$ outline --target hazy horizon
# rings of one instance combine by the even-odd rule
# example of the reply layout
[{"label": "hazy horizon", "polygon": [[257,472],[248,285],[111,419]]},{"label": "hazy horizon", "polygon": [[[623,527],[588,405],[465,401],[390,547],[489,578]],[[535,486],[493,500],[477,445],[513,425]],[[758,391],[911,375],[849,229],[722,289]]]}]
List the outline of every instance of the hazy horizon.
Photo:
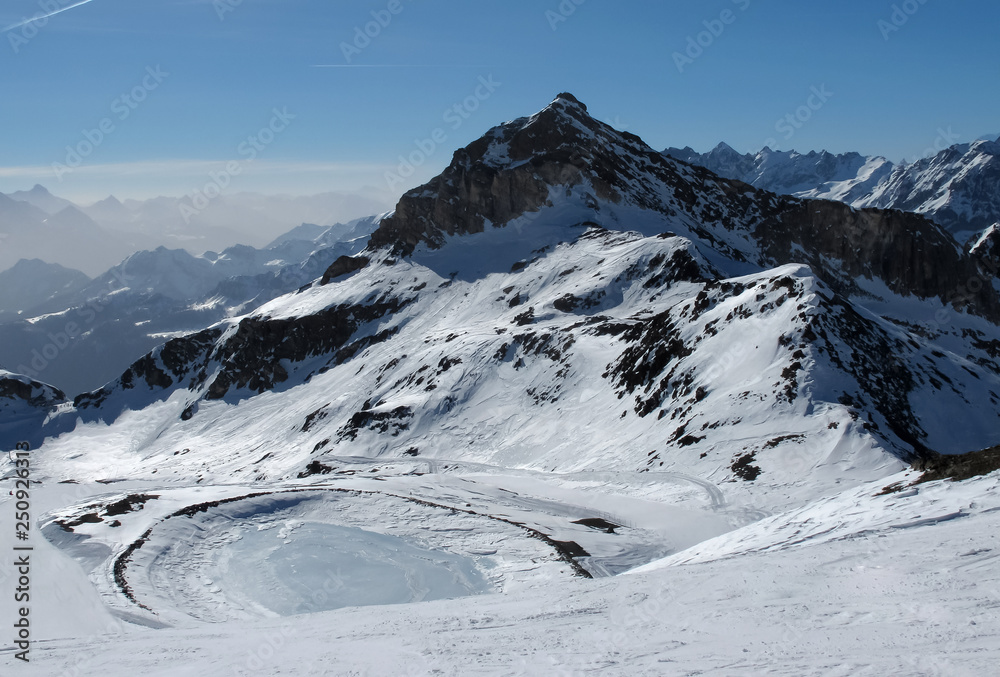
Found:
[{"label": "hazy horizon", "polygon": [[[240,171],[222,191],[304,195],[333,191],[360,193],[388,203],[445,168],[453,152],[497,124],[541,110],[558,92],[571,91],[601,120],[640,136],[655,148],[688,146],[706,152],[722,140],[741,152],[772,149],[879,155],[896,162],[921,157],[945,141],[968,142],[995,128],[999,96],[968,63],[995,64],[993,29],[1000,10],[990,3],[870,3],[852,0],[824,9],[748,0],[635,4],[627,8],[577,0],[540,5],[523,0],[481,3],[474,8],[455,2],[424,6],[405,0],[328,5],[257,0],[190,0],[145,4],[140,11],[116,1],[12,0],[0,8],[7,89],[32,104],[0,107],[0,121],[11,131],[0,168],[0,193],[28,190],[37,183],[74,202],[190,195],[204,188],[213,174],[236,162]],[[390,178],[414,153],[419,160],[401,183]]]}]

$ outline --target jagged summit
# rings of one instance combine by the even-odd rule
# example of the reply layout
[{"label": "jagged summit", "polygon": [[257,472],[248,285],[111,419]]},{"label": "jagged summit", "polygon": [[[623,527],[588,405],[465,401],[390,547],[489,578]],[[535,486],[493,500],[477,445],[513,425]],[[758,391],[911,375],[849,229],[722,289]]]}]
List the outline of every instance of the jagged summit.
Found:
[{"label": "jagged summit", "polygon": [[834,155],[826,151],[816,152],[774,151],[766,147],[756,154],[741,155],[723,150],[721,146],[701,155],[690,148],[670,148],[663,152],[672,157],[706,168],[721,176],[746,182],[757,188],[798,197],[836,200],[858,208],[900,209],[926,215],[950,232],[963,244],[1000,218],[1000,143],[990,138],[982,138],[971,143],[954,145],[921,159],[895,164],[881,156],[864,156],[855,152]]},{"label": "jagged summit", "polygon": [[566,92],[558,94],[554,100],[554,102],[561,101],[568,102],[577,106],[585,112],[589,111],[588,110],[587,106],[583,103],[578,100],[573,94]]},{"label": "jagged summit", "polygon": [[[973,294],[959,293],[964,281],[977,274],[975,262],[957,248],[948,233],[920,216],[898,212],[860,211],[829,201],[813,203],[756,191],[741,181],[724,178],[652,149],[635,135],[618,131],[589,115],[584,106],[568,95],[559,97],[535,115],[502,124],[454,154],[451,164],[437,178],[405,194],[372,236],[369,249],[391,248],[396,255],[412,253],[419,244],[436,250],[450,237],[481,233],[488,227],[503,227],[515,221],[535,222],[539,214],[573,195],[574,219],[614,230],[638,229],[643,222],[651,233],[669,230],[701,242],[705,258],[742,262],[759,267],[791,263],[808,263],[819,277],[839,292],[858,293],[858,279],[879,280],[896,294],[932,297],[992,317],[1000,317],[1000,303],[994,290],[980,289]],[[837,172],[838,160],[827,153],[814,160],[828,172]]]},{"label": "jagged summit", "polygon": [[549,203],[549,187],[557,185],[576,185],[590,180],[598,197],[612,199],[619,197],[612,189],[624,168],[617,160],[632,155],[655,161],[656,153],[634,136],[617,131],[587,114],[587,107],[570,94],[560,94],[553,102],[533,116],[514,120],[489,130],[485,135],[454,154],[452,162],[442,174],[403,196],[392,216],[384,220],[372,237],[371,247],[395,246],[401,253],[409,253],[421,242],[437,248],[450,235],[482,232],[487,223],[499,226]]}]

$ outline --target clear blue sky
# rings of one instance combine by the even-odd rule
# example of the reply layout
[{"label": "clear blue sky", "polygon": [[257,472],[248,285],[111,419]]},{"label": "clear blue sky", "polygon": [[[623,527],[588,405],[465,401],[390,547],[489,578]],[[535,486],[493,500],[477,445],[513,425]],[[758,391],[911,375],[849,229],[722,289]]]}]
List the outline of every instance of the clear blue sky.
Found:
[{"label": "clear blue sky", "polygon": [[[227,189],[308,194],[332,189],[391,195],[432,176],[448,163],[452,151],[497,123],[534,112],[563,90],[575,93],[599,117],[639,135],[658,149],[671,145],[707,150],[723,139],[743,152],[769,143],[778,148],[848,150],[910,160],[938,142],[939,129],[950,130],[961,142],[1000,131],[1000,51],[997,47],[1000,5],[994,1],[910,0],[893,25],[893,2],[862,0],[819,3],[784,0],[640,1],[564,0],[560,15],[560,0],[398,0],[397,14],[388,14],[391,0],[90,0],[36,23],[0,34],[1,192],[29,188],[37,182],[74,199],[187,194],[201,187],[229,160],[242,163]],[[404,186],[387,187],[385,172],[439,128],[445,139]],[[3,0],[0,25],[8,27],[34,15],[68,7],[79,0]],[[104,120],[114,127],[74,171],[56,179],[52,164],[67,161],[66,146],[78,146]],[[274,108],[296,116],[248,163],[244,141],[271,122]],[[349,62],[341,48],[372,20],[373,11],[392,18]],[[457,124],[443,113],[476,93],[480,76],[500,84]],[[158,67],[166,77],[124,116],[121,95],[142,87],[147,67]],[[721,35],[702,34],[703,52],[678,69],[677,58],[701,32],[722,27]],[[810,118],[793,129],[775,123],[796,111]],[[830,93],[827,101],[809,97],[813,87]]]}]

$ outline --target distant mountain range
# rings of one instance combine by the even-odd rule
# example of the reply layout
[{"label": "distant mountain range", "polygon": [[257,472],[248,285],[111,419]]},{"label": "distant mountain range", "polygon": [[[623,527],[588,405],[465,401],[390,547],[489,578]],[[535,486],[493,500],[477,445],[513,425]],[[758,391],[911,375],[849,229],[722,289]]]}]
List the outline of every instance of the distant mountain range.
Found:
[{"label": "distant mountain range", "polygon": [[0,276],[0,364],[73,393],[94,389],[119,375],[134,359],[171,337],[203,329],[226,317],[242,314],[275,297],[296,289],[321,276],[338,257],[354,254],[364,248],[380,217],[369,217],[334,226],[300,225],[262,250],[243,245],[195,256],[184,250],[163,248],[135,253],[92,280],[82,273],[36,260],[22,260]]},{"label": "distant mountain range", "polygon": [[85,287],[91,280],[82,272],[66,268],[57,264],[52,264],[36,259],[23,259],[11,268],[0,273],[0,318],[9,313],[19,313],[73,293]]},{"label": "distant mountain range", "polygon": [[873,207],[908,211],[926,215],[944,227],[963,243],[990,226],[1000,222],[1000,141],[995,138],[953,146],[934,155],[911,164],[895,164],[882,157],[851,153],[836,155],[823,151],[803,154],[793,151],[776,151],[766,148],[756,154],[740,154],[723,142],[707,153],[698,153],[690,148],[667,148],[665,155],[704,167],[723,177],[743,181],[757,188],[798,197],[838,200],[859,208]]},{"label": "distant mountain range", "polygon": [[23,259],[37,259],[79,270],[90,275],[98,274],[131,253],[149,244],[151,240],[139,234],[114,232],[104,229],[78,208],[71,205],[51,214],[30,203],[16,200],[0,193],[0,270],[7,270]]},{"label": "distant mountain range", "polygon": [[332,192],[306,197],[270,196],[248,193],[220,196],[196,213],[182,211],[181,206],[188,203],[184,198],[160,197],[142,201],[128,200],[123,202],[112,196],[92,205],[83,206],[53,195],[44,186],[36,185],[33,189],[0,196],[0,271],[8,269],[22,259],[37,259],[79,270],[90,276],[99,275],[132,253],[164,246],[171,249],[182,248],[195,255],[212,250],[218,251],[239,243],[262,248],[276,236],[302,223],[313,223],[328,227],[341,220],[381,211],[385,205],[359,195],[350,195]]}]

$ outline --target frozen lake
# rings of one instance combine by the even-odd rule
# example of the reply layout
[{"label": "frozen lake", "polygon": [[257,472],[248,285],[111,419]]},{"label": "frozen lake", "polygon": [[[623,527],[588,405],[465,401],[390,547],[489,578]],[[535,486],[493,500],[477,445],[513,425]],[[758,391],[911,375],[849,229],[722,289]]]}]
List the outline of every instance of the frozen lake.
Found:
[{"label": "frozen lake", "polygon": [[279,615],[287,616],[353,606],[397,604],[453,598],[492,592],[493,588],[483,577],[470,558],[442,551],[425,549],[407,540],[351,527],[307,521],[291,531],[244,529],[241,538],[229,544],[218,556],[226,571],[224,579],[213,582],[226,590],[238,589],[241,596]]}]

